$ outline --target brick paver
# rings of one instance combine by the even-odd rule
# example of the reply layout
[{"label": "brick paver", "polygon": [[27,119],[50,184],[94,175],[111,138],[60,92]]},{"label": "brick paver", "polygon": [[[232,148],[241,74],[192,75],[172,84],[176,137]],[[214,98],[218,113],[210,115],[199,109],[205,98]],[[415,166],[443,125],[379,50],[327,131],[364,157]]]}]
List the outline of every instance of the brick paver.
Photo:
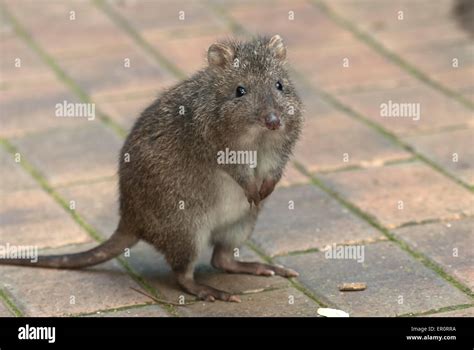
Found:
[{"label": "brick paver", "polygon": [[[139,243],[137,246],[131,249],[130,257],[126,259],[130,266],[138,273],[145,278],[148,284],[152,286],[167,300],[173,302],[179,302],[182,296],[186,302],[194,300],[194,297],[180,290],[172,275],[169,267],[166,263],[163,256],[150,246],[144,243]],[[263,289],[266,290],[288,288],[289,284],[288,280],[280,277],[266,277],[246,275],[233,275],[217,272],[209,266],[211,251],[207,250],[200,259],[196,275],[197,280],[217,288],[231,292],[238,293]],[[240,259],[247,261],[257,261],[261,260],[255,254],[244,247],[240,251]],[[219,308],[219,303],[217,303],[213,308]]]},{"label": "brick paver", "polygon": [[474,317],[474,308],[466,308],[468,309],[463,309],[446,312],[438,313],[437,313],[430,316],[437,317]]},{"label": "brick paver", "polygon": [[[350,43],[353,43],[351,34],[341,29],[328,18],[320,11],[306,1],[292,1],[286,0],[271,4],[271,3],[263,1],[259,2],[236,2],[231,6],[226,5],[228,14],[238,22],[246,30],[252,33],[261,33],[269,35],[280,32],[285,34],[285,39],[291,47],[303,47],[307,46],[307,40],[318,43],[318,47],[326,48],[336,46],[346,46]],[[309,27],[301,24],[306,22],[313,23],[318,23],[318,27]],[[262,21],[261,18],[271,18],[274,20],[268,21]],[[290,52],[290,57],[295,58],[295,53]],[[317,60],[317,54],[313,56]]]},{"label": "brick paver", "polygon": [[385,164],[385,162],[396,161],[410,158],[413,156],[371,128],[347,116],[337,112],[332,114],[322,115],[316,110],[309,110],[300,142],[296,145],[295,154],[295,159],[301,163],[311,172],[324,171],[329,171],[352,166],[366,167]]},{"label": "brick paver", "polygon": [[108,20],[106,15],[101,12],[90,1],[78,1],[55,3],[54,9],[39,2],[33,1],[19,1],[6,0],[8,8],[28,32],[31,37],[55,57],[69,56],[73,54],[77,56],[87,57],[118,44],[126,42],[131,44],[132,40],[124,35],[120,35],[120,31]]},{"label": "brick paver", "polygon": [[474,185],[474,148],[465,146],[470,144],[474,138],[474,129],[461,129],[425,135],[421,135],[409,137],[404,140],[420,153],[425,155],[436,163],[440,165],[451,173],[456,177],[468,184]]},{"label": "brick paver", "polygon": [[[299,271],[302,283],[307,286],[318,295],[322,295],[332,303],[354,316],[392,316],[414,312],[421,312],[457,304],[469,303],[471,299],[400,249],[390,242],[381,242],[366,245],[364,251],[364,261],[360,263],[351,259],[327,259],[324,252],[281,257],[277,260]],[[367,282],[367,289],[362,292],[339,292],[337,285],[346,282]],[[314,273],[315,266],[319,272]]]},{"label": "brick paver", "polygon": [[[88,313],[98,310],[109,309],[149,302],[148,298],[132,290],[131,287],[138,288],[138,286],[114,260],[93,268],[77,271],[7,267],[2,267],[2,282],[7,290],[14,295],[16,303],[24,314],[30,316],[62,316],[71,314]],[[80,245],[61,249],[55,249],[54,252],[66,252],[79,251],[91,247],[91,245]]]},{"label": "brick paver", "polygon": [[12,317],[13,315],[12,313],[3,302],[0,301],[0,317]]},{"label": "brick paver", "polygon": [[2,147],[0,150],[0,175],[2,180],[0,183],[0,193],[2,196],[8,193],[26,189],[31,189],[37,187],[37,184],[31,176],[25,170],[22,166],[22,160],[21,155],[8,153]]},{"label": "brick paver", "polygon": [[2,200],[0,206],[0,220],[2,224],[0,228],[0,240],[2,244],[7,243],[14,245],[35,245],[39,247],[56,247],[68,244],[89,242],[91,239],[81,228],[52,198],[40,189],[36,189],[16,191],[2,196]]},{"label": "brick paver", "polygon": [[95,119],[84,123],[80,127],[63,129],[52,129],[18,138],[13,139],[12,143],[17,146],[20,152],[28,155],[28,160],[38,169],[52,185],[56,185],[85,180],[115,175],[117,171],[118,156],[122,141],[111,129],[106,128]]},{"label": "brick paver", "polygon": [[177,311],[184,316],[207,316],[226,317],[230,315],[237,317],[292,317],[317,316],[317,310],[319,306],[316,303],[296,289],[280,289],[278,290],[265,292],[257,294],[246,295],[241,297],[242,303],[228,303],[221,305],[217,308],[208,303],[200,302],[185,308],[181,308]]},{"label": "brick paver", "polygon": [[57,190],[67,203],[74,202],[76,212],[82,217],[96,230],[104,237],[108,237],[113,234],[118,225],[119,219],[118,211],[119,207],[118,198],[118,184],[116,179],[105,180],[92,183],[79,184],[62,188],[58,188]]},{"label": "brick paver", "polygon": [[35,53],[31,51],[27,45],[13,32],[11,28],[6,27],[2,32],[0,36],[0,41],[2,48],[2,58],[0,61],[0,68],[2,73],[0,77],[0,85],[10,89],[19,87],[34,86],[37,88],[45,82],[52,83],[55,79],[54,73],[37,57]]},{"label": "brick paver", "polygon": [[293,54],[294,60],[301,68],[301,70],[314,85],[335,93],[346,93],[366,89],[390,88],[410,85],[414,83],[410,75],[405,72],[400,68],[391,64],[387,59],[375,53],[362,44],[356,42],[351,46],[336,47],[322,50],[320,54],[314,56],[314,49],[307,47],[295,49]]},{"label": "brick paver", "polygon": [[365,241],[371,241],[385,238],[375,228],[351,214],[348,209],[342,207],[333,199],[313,185],[307,185],[278,190],[269,199],[257,224],[252,240],[260,246],[270,256],[285,254],[296,251],[302,251],[310,249],[321,249],[329,245]]},{"label": "brick paver", "polygon": [[[299,270],[298,289],[286,279],[224,274],[209,267],[210,249],[201,258],[196,274],[198,281],[232,292],[254,291],[242,296],[242,304],[197,302],[186,306],[158,305],[130,288],[154,288],[160,298],[176,303],[183,295],[188,303],[195,299],[179,289],[162,255],[143,242],[122,258],[144,282],[140,287],[117,260],[84,271],[61,271],[0,266],[0,287],[19,311],[28,316],[84,315],[96,317],[173,316],[315,316],[320,302],[348,311],[353,316],[393,316],[397,315],[472,316],[473,256],[469,249],[473,240],[473,171],[472,134],[473,126],[473,44],[464,21],[452,14],[453,1],[287,0],[250,2],[130,1],[87,1],[55,2],[47,6],[41,2],[4,0],[8,10],[1,22],[0,126],[0,244],[33,244],[56,252],[81,250],[96,244],[90,233],[107,238],[118,225],[117,160],[123,137],[141,111],[164,89],[205,65],[207,46],[225,36],[244,38],[254,34],[281,34],[287,44],[295,83],[306,107],[303,135],[282,180],[266,205],[249,246],[241,247],[240,260],[272,259]],[[95,102],[96,119],[55,117],[56,103]],[[325,259],[325,253],[335,244],[365,247],[365,261],[360,263],[350,259]],[[387,102],[420,104],[420,117],[383,117],[380,108]],[[367,290],[347,294],[336,289],[340,282],[367,282]],[[0,316],[14,314],[0,295]],[[15,151],[20,154],[25,163],[15,163]],[[79,220],[92,229],[88,234]],[[74,212],[63,205],[75,204]]]},{"label": "brick paver", "polygon": [[[72,118],[56,116],[57,105],[63,105],[65,100],[68,103],[77,103],[82,102],[60,82],[56,80],[51,81],[47,81],[44,87],[33,84],[15,88],[9,89],[1,94],[0,100],[3,108],[0,111],[1,125],[0,136],[9,138],[16,137],[20,137],[31,133],[35,133],[57,127],[70,128],[76,128],[88,122],[86,118]],[[41,89],[41,94],[37,93]]]},{"label": "brick paver", "polygon": [[136,97],[125,99],[122,97],[118,99],[107,100],[100,102],[101,110],[109,116],[121,126],[124,130],[130,130],[133,124],[142,111],[154,101],[157,95],[157,89]]},{"label": "brick paver", "polygon": [[474,244],[474,233],[473,226],[474,222],[472,218],[462,220],[449,222],[435,223],[402,228],[394,231],[395,235],[407,242],[416,250],[421,252],[439,264],[445,270],[474,290],[474,272],[472,268],[472,263],[474,259],[474,251],[471,249]]},{"label": "brick paver", "polygon": [[[335,9],[338,14],[349,20],[356,20],[356,25],[368,32],[377,40],[418,69],[448,87],[457,90],[466,80],[465,78],[472,74],[472,52],[474,48],[474,44],[470,38],[470,33],[463,28],[462,21],[454,12],[455,1],[444,0],[432,2],[419,1],[407,2],[393,2],[389,4],[377,4],[377,0],[364,1],[362,7],[359,1],[350,1],[337,0],[325,2]],[[464,73],[457,75],[452,74],[438,75],[440,69],[430,63],[438,59],[433,57],[445,57],[448,51],[438,46],[443,45],[452,45],[454,42],[469,46],[470,54],[462,48],[451,50],[446,63],[450,64],[453,58],[458,58],[460,63],[456,70]],[[469,57],[471,63],[463,62],[463,57]],[[473,86],[472,78],[470,80],[469,86]],[[437,50],[434,55],[431,49]]]},{"label": "brick paver", "polygon": [[[338,99],[373,122],[398,135],[417,134],[422,133],[433,132],[453,127],[461,127],[465,128],[473,126],[472,110],[467,108],[456,101],[448,98],[440,93],[423,85],[418,86],[388,89],[382,89],[338,95]],[[400,104],[414,103],[419,105],[419,117],[415,114],[406,113],[403,117],[394,113],[386,114],[382,114],[382,110],[385,106],[388,111],[395,111],[394,107],[394,103]]]},{"label": "brick paver", "polygon": [[94,317],[166,317],[170,315],[159,306],[155,305],[150,305],[148,306],[140,306],[129,308],[122,310],[116,310],[108,312],[98,312],[94,314],[87,316]]},{"label": "brick paver", "polygon": [[231,31],[223,28],[218,28],[201,34],[198,32],[187,32],[189,36],[178,36],[166,35],[162,33],[145,34],[145,37],[161,52],[166,53],[167,57],[173,58],[173,64],[177,66],[182,72],[188,75],[191,75],[206,65],[207,61],[207,48],[216,41],[216,37],[215,32],[216,30],[220,33],[220,37],[227,37],[232,35]]},{"label": "brick paver", "polygon": [[[474,73],[474,45],[471,40],[452,43],[451,42],[413,49],[408,51],[404,51],[403,56],[412,62],[422,62],[421,67],[424,71],[429,71],[434,79],[444,85],[449,86],[459,93],[464,94],[464,90],[474,86],[471,78]],[[429,55],[430,59],[426,59]]]},{"label": "brick paver", "polygon": [[289,164],[288,164],[280,181],[277,185],[278,187],[282,187],[289,186],[297,184],[304,184],[309,182],[310,180],[298,170],[297,169],[293,163]]},{"label": "brick paver", "polygon": [[110,4],[113,8],[129,21],[129,23],[143,33],[159,32],[169,34],[174,32],[181,33],[192,33],[196,30],[201,31],[210,30],[222,27],[221,21],[217,18],[204,6],[196,2],[191,2],[184,0],[173,1],[153,2],[117,2]]},{"label": "brick paver", "polygon": [[444,176],[434,171],[428,166],[415,162],[362,170],[356,170],[329,174],[322,176],[323,180],[332,188],[342,194],[348,201],[375,218],[389,229],[408,223],[416,223],[428,220],[439,219],[454,219],[473,214],[473,194]]},{"label": "brick paver", "polygon": [[92,56],[63,59],[60,63],[67,73],[76,81],[79,86],[90,94],[95,99],[100,99],[103,95],[116,94],[123,94],[145,88],[149,89],[154,88],[158,90],[163,87],[168,85],[172,78],[163,69],[156,65],[152,64],[147,56],[139,51],[135,50],[132,45],[124,45],[112,51],[100,53]]}]

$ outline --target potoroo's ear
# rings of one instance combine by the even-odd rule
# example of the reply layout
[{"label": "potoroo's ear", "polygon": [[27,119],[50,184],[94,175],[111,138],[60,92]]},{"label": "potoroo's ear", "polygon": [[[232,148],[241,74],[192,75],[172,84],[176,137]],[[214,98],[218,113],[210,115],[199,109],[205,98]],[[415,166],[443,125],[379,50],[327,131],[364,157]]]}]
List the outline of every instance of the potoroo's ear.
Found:
[{"label": "potoroo's ear", "polygon": [[285,60],[286,56],[286,48],[283,42],[283,39],[278,35],[274,35],[270,40],[268,44],[268,46],[274,53],[277,58],[281,60]]},{"label": "potoroo's ear", "polygon": [[210,66],[223,67],[231,63],[233,59],[234,53],[233,49],[225,44],[221,43],[214,43],[209,47],[208,52],[208,61]]}]

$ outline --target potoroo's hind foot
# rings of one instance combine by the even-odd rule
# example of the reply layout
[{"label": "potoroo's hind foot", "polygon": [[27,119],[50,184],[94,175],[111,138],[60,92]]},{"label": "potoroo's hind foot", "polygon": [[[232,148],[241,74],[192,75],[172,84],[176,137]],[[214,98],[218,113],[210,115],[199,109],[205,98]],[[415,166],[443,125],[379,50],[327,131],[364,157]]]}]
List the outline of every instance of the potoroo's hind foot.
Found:
[{"label": "potoroo's hind foot", "polygon": [[264,276],[272,276],[276,275],[289,278],[299,276],[298,272],[280,265],[274,265],[257,262],[244,262],[235,260],[233,256],[232,250],[219,246],[215,246],[211,263],[216,268],[231,273],[240,273]]},{"label": "potoroo's hind foot", "polygon": [[215,300],[219,300],[231,302],[242,302],[238,296],[204,285],[196,283],[194,279],[186,276],[183,274],[178,274],[177,276],[178,284],[187,292],[193,295],[197,296],[198,299],[206,301],[214,302]]}]

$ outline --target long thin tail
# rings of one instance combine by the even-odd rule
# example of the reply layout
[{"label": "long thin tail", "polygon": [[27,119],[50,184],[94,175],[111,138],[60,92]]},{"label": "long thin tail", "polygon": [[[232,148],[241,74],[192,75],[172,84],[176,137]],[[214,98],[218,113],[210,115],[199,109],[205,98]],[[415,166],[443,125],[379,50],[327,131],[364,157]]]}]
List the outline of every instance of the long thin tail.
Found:
[{"label": "long thin tail", "polygon": [[107,240],[96,247],[87,251],[70,254],[58,255],[38,256],[37,261],[22,258],[6,259],[0,258],[0,265],[13,265],[35,267],[39,267],[63,269],[74,269],[92,266],[105,262],[121,254],[126,248],[130,248],[138,242],[139,238],[133,235],[127,234],[117,229],[113,235]]}]

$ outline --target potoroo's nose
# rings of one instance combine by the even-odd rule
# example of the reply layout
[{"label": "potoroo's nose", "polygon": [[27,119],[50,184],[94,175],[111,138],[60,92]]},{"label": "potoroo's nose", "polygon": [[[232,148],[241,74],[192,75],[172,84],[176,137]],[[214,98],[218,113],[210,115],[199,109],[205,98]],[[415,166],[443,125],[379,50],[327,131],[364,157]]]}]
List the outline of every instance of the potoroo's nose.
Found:
[{"label": "potoroo's nose", "polygon": [[265,124],[268,129],[272,130],[276,130],[280,128],[281,124],[280,119],[276,114],[272,113],[269,113],[265,118]]}]

